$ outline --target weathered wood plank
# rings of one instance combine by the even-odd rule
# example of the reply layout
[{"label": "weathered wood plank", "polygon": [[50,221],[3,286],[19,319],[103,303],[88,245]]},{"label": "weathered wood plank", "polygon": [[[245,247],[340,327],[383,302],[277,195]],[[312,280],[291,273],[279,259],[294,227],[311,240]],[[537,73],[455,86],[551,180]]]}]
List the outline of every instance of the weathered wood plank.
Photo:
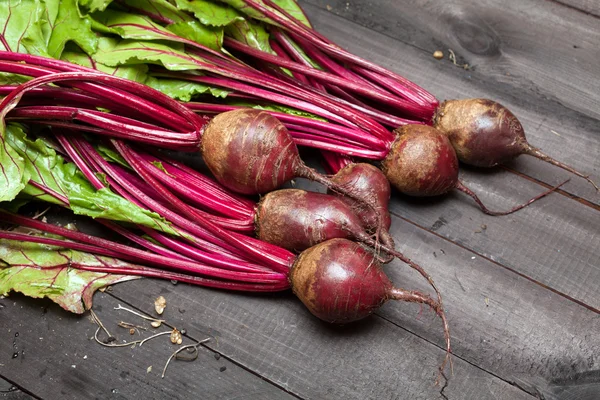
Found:
[{"label": "weathered wood plank", "polygon": [[[345,48],[376,63],[392,69],[427,88],[441,99],[477,97],[493,98],[511,109],[523,123],[531,143],[575,168],[591,175],[596,181],[600,180],[600,125],[598,121],[600,107],[599,72],[600,49],[592,43],[600,43],[600,31],[580,18],[592,18],[573,11],[549,12],[557,5],[547,2],[550,9],[542,7],[540,13],[549,16],[547,20],[534,16],[538,9],[510,1],[504,14],[505,3],[478,2],[465,4],[455,1],[441,5],[437,2],[421,2],[414,4],[391,1],[371,2],[321,1],[311,0],[301,2],[316,28]],[[511,164],[519,171],[548,183],[555,184],[569,177],[567,173],[531,157],[523,156]],[[433,50],[453,48],[459,56],[463,55],[457,38],[477,37],[480,41],[470,42],[472,53],[466,61],[475,66],[474,70],[466,71],[449,63],[435,60],[431,55]],[[582,179],[575,178],[564,189],[595,203],[600,202],[597,192]],[[368,27],[362,27],[348,19],[338,18],[324,8],[327,3],[336,11]],[[569,43],[575,34],[581,42]]]},{"label": "weathered wood plank", "polygon": [[[409,220],[498,263],[592,307],[600,311],[600,266],[598,250],[600,246],[600,212],[561,195],[553,194],[510,216],[490,217],[480,212],[470,198],[463,194],[456,192],[439,201],[425,201],[413,199],[397,194],[390,204],[390,211]],[[468,172],[462,175],[467,185],[480,195],[484,202],[495,209],[507,209],[539,193],[543,188],[519,177],[502,174],[486,175]]]},{"label": "weathered wood plank", "polygon": [[549,0],[551,1],[555,1],[566,6],[600,18],[600,3],[594,0]]},{"label": "weathered wood plank", "polygon": [[0,375],[0,399],[7,400],[29,400],[35,398],[20,390],[15,386],[11,383],[4,380]]},{"label": "weathered wood plank", "polygon": [[[442,349],[378,317],[373,317],[347,327],[335,327],[321,322],[309,314],[302,304],[289,293],[269,296],[246,295],[209,290],[164,282],[145,280],[114,286],[112,294],[121,299],[133,302],[148,310],[155,294],[162,293],[173,306],[186,311],[170,314],[169,318],[175,320],[177,325],[185,326],[192,337],[215,336],[217,340],[210,342],[207,346],[302,398],[353,399],[381,398],[400,399],[438,399],[440,388],[433,385],[438,365],[444,354]],[[521,390],[459,359],[454,357],[454,377],[444,393],[450,398],[472,399],[517,397],[527,399],[533,398]],[[440,335],[440,322],[426,317],[424,323],[434,335]],[[405,305],[414,318],[419,309],[413,305]]]},{"label": "weathered wood plank", "polygon": [[[2,325],[0,332],[0,373],[37,396],[52,399],[76,399],[189,398],[224,399],[236,398],[287,399],[294,398],[284,391],[268,383],[224,358],[216,359],[213,352],[204,347],[200,348],[198,359],[194,362],[172,361],[164,379],[159,378],[165,363],[175,349],[166,336],[152,340],[138,348],[106,348],[99,345],[92,339],[97,326],[86,316],[71,315],[49,302],[29,299],[16,295],[2,301],[4,308],[0,310]],[[96,312],[113,335],[124,340],[133,340],[126,330],[115,326],[120,320],[142,325],[141,319],[130,314],[113,310],[117,303],[114,298],[105,294],[97,294],[94,299]],[[16,351],[19,356],[11,358]],[[159,330],[169,330],[164,326]],[[198,340],[205,339],[203,334]]]},{"label": "weathered wood plank", "polygon": [[[592,375],[600,368],[600,335],[595,334],[600,328],[600,315],[572,302],[493,263],[407,222],[394,219],[392,232],[396,240],[398,248],[425,266],[434,278],[443,295],[452,331],[454,353],[507,381],[514,382],[531,393],[541,392],[550,400],[552,394],[564,389],[561,385],[572,386],[585,382],[585,374]],[[441,344],[439,335],[431,336],[434,330],[411,317],[411,310],[398,305],[391,304],[385,306],[380,314],[425,338]],[[408,287],[418,286],[421,279],[416,274],[394,263],[385,269],[393,281]]]}]

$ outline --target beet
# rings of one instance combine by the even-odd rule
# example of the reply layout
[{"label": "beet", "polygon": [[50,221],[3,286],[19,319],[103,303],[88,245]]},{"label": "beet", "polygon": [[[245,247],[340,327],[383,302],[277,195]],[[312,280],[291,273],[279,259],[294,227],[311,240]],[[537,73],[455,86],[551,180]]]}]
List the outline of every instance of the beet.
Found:
[{"label": "beet", "polygon": [[598,190],[598,186],[587,176],[560,162],[550,157],[528,143],[522,124],[510,110],[498,103],[487,99],[448,100],[439,107],[434,118],[434,126],[447,136],[455,149],[460,161],[470,165],[482,167],[491,167],[508,161],[522,154],[528,154],[559,167],[587,180]]},{"label": "beet", "polygon": [[436,301],[428,295],[415,291],[410,291],[394,287],[373,255],[358,244],[345,239],[332,239],[309,248],[300,254],[293,265],[290,274],[291,289],[313,315],[327,322],[341,324],[357,321],[370,315],[389,300],[397,300],[425,304],[431,307],[443,321],[447,355],[451,353],[449,330],[441,298]]},{"label": "beet", "polygon": [[[351,163],[338,171],[335,175],[331,176],[331,180],[338,185],[361,196],[369,201],[370,207],[353,199],[343,196],[339,196],[340,199],[350,206],[353,211],[362,221],[362,225],[367,232],[375,232],[378,227],[378,213],[381,218],[381,239],[383,243],[390,247],[394,247],[393,240],[388,232],[391,225],[391,218],[388,209],[388,205],[391,194],[391,188],[388,180],[381,170],[370,164],[364,163]],[[330,195],[336,192],[329,191]]]},{"label": "beet", "polygon": [[357,217],[349,206],[340,198],[324,194],[296,189],[281,189],[270,193],[263,197],[256,208],[255,217],[256,234],[259,239],[293,251],[301,251],[328,239],[337,238],[355,239],[359,241],[373,241],[362,226],[362,221]]},{"label": "beet", "polygon": [[387,156],[382,162],[382,170],[393,186],[403,193],[413,196],[435,196],[444,194],[456,187],[458,180],[458,159],[450,141],[436,130],[426,125],[407,125],[395,130],[398,136]]},{"label": "beet", "polygon": [[[222,113],[214,117],[203,132],[200,147],[205,162],[219,183],[236,192],[246,194],[260,194],[270,192],[295,177],[301,177],[322,183],[332,191],[343,194],[360,202],[367,208],[372,207],[368,198],[361,193],[339,185],[305,165],[299,155],[298,150],[286,127],[275,117],[264,111],[253,109],[240,109]],[[378,210],[373,209],[379,220]]]},{"label": "beet", "polygon": [[396,130],[398,137],[392,146],[388,155],[382,162],[382,170],[392,184],[401,192],[413,196],[421,197],[442,195],[454,189],[464,192],[475,200],[484,213],[491,215],[506,215],[519,210],[552,192],[567,182],[564,182],[507,211],[491,211],[481,201],[474,192],[464,185],[458,178],[458,159],[455,151],[449,139],[437,129],[424,125],[405,125]]},{"label": "beet", "polygon": [[320,182],[333,190],[343,192],[343,189],[334,184],[327,178],[304,164],[299,155],[298,150],[286,127],[276,118],[264,111],[253,109],[240,109],[222,113],[214,117],[203,132],[200,148],[203,159],[217,180],[224,186],[239,193],[248,194],[260,194],[272,191],[295,177],[301,177]]}]

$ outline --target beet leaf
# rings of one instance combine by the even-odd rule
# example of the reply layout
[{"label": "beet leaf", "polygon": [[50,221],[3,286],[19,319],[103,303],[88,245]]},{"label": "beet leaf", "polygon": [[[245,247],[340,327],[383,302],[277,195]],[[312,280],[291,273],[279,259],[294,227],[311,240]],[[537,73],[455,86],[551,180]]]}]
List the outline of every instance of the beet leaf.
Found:
[{"label": "beet leaf", "polygon": [[1,239],[0,244],[0,276],[0,294],[5,295],[12,291],[20,292],[29,297],[38,298],[47,297],[68,311],[80,314],[91,308],[93,293],[98,289],[121,282],[137,279],[137,277],[85,271],[71,267],[79,265],[90,267],[108,267],[123,268],[132,267],[132,264],[114,258],[98,256],[87,253],[40,244]]},{"label": "beet leaf", "polygon": [[16,125],[11,124],[11,128],[7,133],[6,140],[9,148],[14,149],[15,153],[24,160],[23,167],[29,182],[22,190],[22,197],[33,198],[60,205],[69,207],[75,214],[142,225],[167,233],[180,236],[171,226],[171,224],[158,215],[134,204],[106,188],[96,190],[76,166],[72,163],[67,162],[42,140],[38,139],[34,141],[28,138],[23,131]]}]

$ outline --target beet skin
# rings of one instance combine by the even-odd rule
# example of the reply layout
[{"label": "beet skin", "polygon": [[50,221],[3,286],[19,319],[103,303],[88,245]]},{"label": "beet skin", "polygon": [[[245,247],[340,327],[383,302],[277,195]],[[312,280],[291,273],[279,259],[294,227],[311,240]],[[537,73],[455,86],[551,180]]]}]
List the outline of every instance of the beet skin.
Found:
[{"label": "beet skin", "polygon": [[449,138],[455,150],[460,161],[470,165],[485,167],[490,167],[507,161],[525,152],[529,145],[525,137],[524,129],[514,114],[505,107],[491,100],[483,99],[446,100],[439,108],[434,119],[434,126]]},{"label": "beet skin", "polygon": [[449,139],[434,128],[424,125],[406,125],[395,130],[398,136],[386,158],[382,162],[382,170],[393,186],[403,193],[413,196],[434,196],[443,194],[455,188],[458,182],[458,159]]},{"label": "beet skin", "polygon": [[201,142],[201,153],[205,162],[218,181],[224,186],[236,192],[246,194],[253,194],[270,192],[298,175],[300,160],[297,148],[284,125],[268,113],[250,109],[240,109],[219,114],[209,123],[202,135]]},{"label": "beet skin", "polygon": [[361,241],[370,239],[362,226],[362,222],[348,205],[340,198],[325,194],[295,189],[282,189],[270,193],[263,197],[256,208],[255,217],[255,222],[257,237],[262,240],[293,251],[301,251],[328,239],[337,238],[351,238]]},{"label": "beet skin", "polygon": [[390,298],[389,294],[393,286],[371,253],[356,243],[345,239],[333,239],[307,249],[299,255],[290,272],[290,278],[292,289],[298,298],[302,301],[312,314],[325,321],[333,323],[347,323],[361,319],[371,314]]},{"label": "beet skin", "polygon": [[[363,227],[368,231],[373,231],[377,228],[379,223],[377,213],[381,218],[381,227],[386,230],[389,230],[391,223],[391,218],[388,209],[388,205],[391,194],[390,184],[388,180],[381,170],[370,164],[364,163],[351,163],[332,176],[331,180],[340,186],[357,193],[358,196],[371,200],[370,207],[353,199],[343,196],[339,196],[343,201],[347,203],[363,222]],[[334,191],[328,190],[329,194],[336,195]]]}]

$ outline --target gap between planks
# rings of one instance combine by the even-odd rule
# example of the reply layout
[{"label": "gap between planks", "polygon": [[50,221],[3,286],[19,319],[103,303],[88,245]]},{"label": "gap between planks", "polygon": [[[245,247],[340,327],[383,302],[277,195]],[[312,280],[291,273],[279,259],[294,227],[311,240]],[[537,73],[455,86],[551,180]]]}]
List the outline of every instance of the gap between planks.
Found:
[{"label": "gap between planks", "polygon": [[[220,354],[221,356],[242,369],[296,398],[304,400],[304,398],[293,392],[286,389],[272,380],[251,369],[211,347],[210,342],[200,345],[211,351]],[[538,398],[539,392],[532,393],[515,382],[505,379],[498,375],[482,367],[459,355],[452,353],[452,357],[458,359],[487,374],[505,383],[514,387],[531,396]],[[445,348],[407,328],[375,312],[374,316],[418,338],[426,343],[435,347],[445,352]],[[149,316],[149,314],[141,308],[107,290],[105,293],[116,300],[125,304],[139,312]],[[187,333],[183,335],[192,340],[199,341]],[[449,375],[449,382],[453,381],[451,375]],[[171,327],[168,323],[164,323],[164,325]]]},{"label": "gap between planks", "polygon": [[[553,193],[562,195],[567,198],[578,202],[597,211],[600,211],[600,204],[595,204],[584,198],[571,193],[564,190],[558,187]],[[504,170],[522,178],[530,181],[548,189],[555,187],[534,177],[525,174],[510,167],[503,165],[499,165],[500,168],[504,169]]]},{"label": "gap between planks", "polygon": [[[297,394],[286,389],[272,380],[252,370],[214,348],[210,345],[210,341],[205,343],[201,343],[200,346],[214,353],[219,354],[220,357],[230,362],[245,371],[257,377],[280,390],[300,400],[306,400]],[[143,309],[120,297],[109,291],[105,291],[104,293],[118,301],[149,317],[156,318],[149,314]],[[201,339],[194,338],[187,332],[181,335],[196,342],[200,342]],[[172,329],[176,328],[166,321],[162,324]]]},{"label": "gap between planks", "polygon": [[[558,4],[567,8],[575,11],[580,12],[588,16],[595,18],[600,19],[600,15],[596,14],[592,11],[581,8],[573,4],[566,3],[562,1],[558,0],[545,0],[553,3]],[[599,12],[600,10],[600,6],[598,10]]]},{"label": "gap between planks", "polygon": [[[28,390],[15,383],[0,373],[0,397],[5,398],[8,400],[23,400],[32,398],[42,400],[41,398],[28,391]],[[3,383],[7,383],[12,386],[7,389],[4,389],[1,384]]]},{"label": "gap between planks", "polygon": [[452,240],[434,231],[404,217],[393,211],[390,211],[390,214],[420,229],[436,236],[447,242],[457,246],[490,262],[533,283],[585,308],[600,315],[600,310],[568,295],[522,273],[508,266],[504,265],[485,255]]}]

